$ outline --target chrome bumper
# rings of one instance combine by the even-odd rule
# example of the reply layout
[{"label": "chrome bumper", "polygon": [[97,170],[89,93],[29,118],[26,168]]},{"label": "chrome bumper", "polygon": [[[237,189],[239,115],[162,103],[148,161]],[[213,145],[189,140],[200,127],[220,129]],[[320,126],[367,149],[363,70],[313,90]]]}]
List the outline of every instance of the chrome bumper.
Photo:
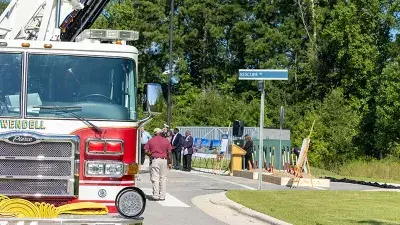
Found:
[{"label": "chrome bumper", "polygon": [[0,218],[0,225],[40,225],[44,224],[48,225],[52,224],[75,225],[142,225],[144,219],[141,217],[133,219],[128,219],[124,218],[118,214],[110,214],[108,215],[63,215],[58,218],[51,219],[21,218]]}]

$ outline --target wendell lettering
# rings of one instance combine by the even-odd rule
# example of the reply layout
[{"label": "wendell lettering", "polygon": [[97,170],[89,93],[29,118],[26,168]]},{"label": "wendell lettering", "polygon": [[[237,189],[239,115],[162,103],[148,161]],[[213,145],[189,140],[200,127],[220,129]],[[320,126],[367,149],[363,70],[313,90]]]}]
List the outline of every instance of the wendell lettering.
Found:
[{"label": "wendell lettering", "polygon": [[0,121],[0,128],[3,129],[34,129],[41,130],[45,129],[44,122],[45,121],[33,120],[9,120],[3,119],[1,120]]}]

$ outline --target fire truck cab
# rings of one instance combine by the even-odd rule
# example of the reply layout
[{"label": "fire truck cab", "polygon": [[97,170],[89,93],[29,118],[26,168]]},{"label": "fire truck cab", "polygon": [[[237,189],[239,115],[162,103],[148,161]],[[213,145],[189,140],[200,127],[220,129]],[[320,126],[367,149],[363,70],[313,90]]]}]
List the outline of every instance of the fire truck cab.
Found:
[{"label": "fire truck cab", "polygon": [[[142,102],[138,100],[138,51],[134,46],[125,45],[126,41],[134,41],[138,39],[138,32],[132,31],[100,30],[83,29],[93,23],[93,15],[97,17],[108,1],[46,0],[13,0],[0,18],[0,194],[13,198],[21,198],[36,202],[48,202],[57,206],[79,202],[93,202],[105,204],[111,216],[101,218],[102,222],[112,222],[124,224],[141,222],[146,203],[145,194],[135,186],[135,176],[139,172],[140,152],[140,143],[139,127],[148,121],[152,115],[163,110],[163,102],[160,84],[145,84]],[[77,221],[83,223],[96,222],[97,218],[90,216],[82,216],[78,218],[64,218],[63,223]],[[142,103],[147,113],[147,118],[138,118],[138,107]]]}]

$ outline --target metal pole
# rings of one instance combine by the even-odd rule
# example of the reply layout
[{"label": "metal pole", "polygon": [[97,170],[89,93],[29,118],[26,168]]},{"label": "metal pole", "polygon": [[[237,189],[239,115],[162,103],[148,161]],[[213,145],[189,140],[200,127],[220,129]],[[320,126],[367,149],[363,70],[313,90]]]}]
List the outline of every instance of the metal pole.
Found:
[{"label": "metal pole", "polygon": [[171,114],[171,88],[172,70],[172,61],[173,43],[173,27],[174,9],[174,0],[171,0],[171,4],[170,21],[170,30],[169,35],[170,40],[169,59],[169,67],[168,86],[168,92],[167,119],[167,125],[170,126]]},{"label": "metal pole", "polygon": [[258,180],[259,178],[258,190],[262,190],[262,177],[263,159],[263,136],[264,118],[264,104],[265,94],[264,81],[261,81],[262,83],[261,98],[260,111],[259,138],[259,158],[258,162],[259,170],[259,175]]},{"label": "metal pole", "polygon": [[279,147],[280,151],[279,149],[280,158],[279,162],[278,166],[279,164],[279,169],[283,168],[282,167],[282,165],[280,165],[282,161],[282,144],[281,135],[282,131],[283,117],[283,106],[281,106],[280,113],[280,125],[279,140]]},{"label": "metal pole", "polygon": [[57,0],[56,11],[56,15],[55,28],[59,28],[60,24],[61,14],[61,0]]},{"label": "metal pole", "polygon": [[279,164],[279,169],[283,168],[282,167],[281,162],[282,164],[282,145],[281,138],[282,126],[280,127],[279,140],[279,147],[280,151],[279,149],[280,158],[279,162],[278,166]]}]

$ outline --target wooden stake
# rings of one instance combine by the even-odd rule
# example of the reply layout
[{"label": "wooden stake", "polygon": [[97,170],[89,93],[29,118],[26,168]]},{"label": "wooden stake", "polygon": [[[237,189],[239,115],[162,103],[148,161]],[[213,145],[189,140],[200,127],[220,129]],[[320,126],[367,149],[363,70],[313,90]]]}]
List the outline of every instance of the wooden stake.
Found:
[{"label": "wooden stake", "polygon": [[[291,155],[292,162],[291,163],[293,167],[295,164],[293,152]],[[296,159],[297,159],[297,158],[296,157]]]}]

